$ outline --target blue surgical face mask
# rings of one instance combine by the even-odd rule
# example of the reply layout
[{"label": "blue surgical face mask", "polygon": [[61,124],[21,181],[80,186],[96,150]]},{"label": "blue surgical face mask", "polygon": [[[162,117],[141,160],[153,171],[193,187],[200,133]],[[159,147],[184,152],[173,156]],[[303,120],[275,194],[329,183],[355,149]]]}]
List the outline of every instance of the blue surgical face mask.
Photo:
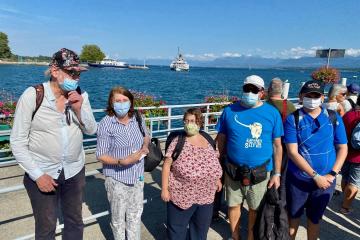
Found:
[{"label": "blue surgical face mask", "polygon": [[243,93],[241,100],[241,102],[245,105],[249,107],[253,107],[258,103],[259,99],[259,95],[257,94],[255,94],[251,92],[247,93]]},{"label": "blue surgical face mask", "polygon": [[61,89],[68,92],[70,91],[74,91],[76,90],[78,86],[78,82],[77,80],[73,80],[68,78],[65,78],[63,82],[59,84]]},{"label": "blue surgical face mask", "polygon": [[114,109],[115,112],[117,116],[122,118],[123,117],[127,115],[125,114],[127,114],[129,110],[131,105],[130,101],[125,101],[127,102],[115,102],[113,103]]}]

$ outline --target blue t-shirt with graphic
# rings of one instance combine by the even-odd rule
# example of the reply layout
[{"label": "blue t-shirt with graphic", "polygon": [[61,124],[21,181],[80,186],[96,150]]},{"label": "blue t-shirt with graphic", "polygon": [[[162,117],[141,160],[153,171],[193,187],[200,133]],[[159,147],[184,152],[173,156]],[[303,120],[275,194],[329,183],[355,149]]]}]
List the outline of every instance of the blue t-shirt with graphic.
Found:
[{"label": "blue t-shirt with graphic", "polygon": [[[328,114],[327,110],[322,109],[321,114],[314,119],[314,118],[302,109],[300,109],[299,116],[298,130],[296,130],[294,115],[289,115],[286,120],[285,125],[285,134],[284,139],[285,143],[298,143],[298,152],[310,165],[315,171],[321,175],[327,175],[332,169],[336,160],[336,155],[335,144],[346,144],[347,140],[345,128],[341,117],[337,113],[337,122],[335,128]],[[288,170],[293,175],[299,179],[308,181],[312,178],[296,166],[293,161],[289,161]]]},{"label": "blue t-shirt with graphic", "polygon": [[263,164],[265,161],[270,160],[266,170],[271,171],[273,168],[273,162],[272,158],[273,152],[273,139],[280,138],[283,134],[283,126],[281,117],[277,109],[268,103],[264,103],[260,106],[255,108],[246,108],[239,103],[235,103],[225,108],[216,126],[218,132],[226,135],[226,145],[227,155],[230,161],[238,166],[247,165],[252,168]]}]

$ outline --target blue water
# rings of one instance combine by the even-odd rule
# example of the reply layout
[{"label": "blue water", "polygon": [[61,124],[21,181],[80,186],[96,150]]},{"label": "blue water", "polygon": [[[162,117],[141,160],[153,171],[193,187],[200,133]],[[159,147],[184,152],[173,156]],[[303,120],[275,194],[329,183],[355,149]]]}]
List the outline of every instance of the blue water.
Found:
[{"label": "blue water", "polygon": [[[310,74],[314,69],[239,69],[213,68],[200,68],[192,67],[189,72],[178,72],[170,71],[169,67],[165,66],[152,66],[149,70],[145,71],[139,70],[104,69],[90,68],[90,70],[82,74],[80,84],[82,89],[87,91],[90,96],[90,100],[93,108],[105,108],[105,106],[110,89],[116,85],[120,85],[130,89],[145,92],[165,101],[169,104],[174,104],[197,103],[203,102],[205,97],[211,95],[224,93],[229,95],[240,96],[243,79],[247,76],[252,74],[256,74],[264,78],[266,86],[273,77],[279,77],[284,80],[287,79],[290,83],[290,91],[289,96],[296,97],[302,82],[310,79]],[[43,74],[48,67],[42,66],[8,65],[0,65],[0,88],[12,94],[17,98],[28,87],[45,81],[49,78]],[[360,75],[360,70],[341,70],[341,77],[348,77],[348,84],[357,80],[353,77]]]}]

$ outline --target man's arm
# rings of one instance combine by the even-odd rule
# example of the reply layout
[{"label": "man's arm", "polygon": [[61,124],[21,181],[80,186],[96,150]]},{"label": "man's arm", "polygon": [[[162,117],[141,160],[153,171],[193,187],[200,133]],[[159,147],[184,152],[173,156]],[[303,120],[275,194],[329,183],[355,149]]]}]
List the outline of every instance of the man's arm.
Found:
[{"label": "man's arm", "polygon": [[220,157],[221,160],[222,156],[226,154],[226,135],[222,133],[218,133],[218,134],[215,139],[217,146],[218,151],[219,149]]},{"label": "man's arm", "polygon": [[275,138],[273,141],[273,156],[275,168],[274,173],[275,173],[271,178],[268,185],[268,188],[270,188],[274,185],[276,189],[280,186],[280,179],[282,160],[282,156],[283,152],[282,148],[281,139],[279,136],[279,138]]}]

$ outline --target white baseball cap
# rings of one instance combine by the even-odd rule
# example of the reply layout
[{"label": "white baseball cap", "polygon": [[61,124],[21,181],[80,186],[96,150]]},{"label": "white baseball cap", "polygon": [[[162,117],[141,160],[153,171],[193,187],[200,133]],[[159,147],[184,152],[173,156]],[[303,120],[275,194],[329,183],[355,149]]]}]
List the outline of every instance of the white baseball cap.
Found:
[{"label": "white baseball cap", "polygon": [[251,84],[257,86],[259,88],[264,88],[264,80],[260,77],[256,75],[251,75],[247,77],[246,77],[244,81],[244,85],[249,84]]}]

